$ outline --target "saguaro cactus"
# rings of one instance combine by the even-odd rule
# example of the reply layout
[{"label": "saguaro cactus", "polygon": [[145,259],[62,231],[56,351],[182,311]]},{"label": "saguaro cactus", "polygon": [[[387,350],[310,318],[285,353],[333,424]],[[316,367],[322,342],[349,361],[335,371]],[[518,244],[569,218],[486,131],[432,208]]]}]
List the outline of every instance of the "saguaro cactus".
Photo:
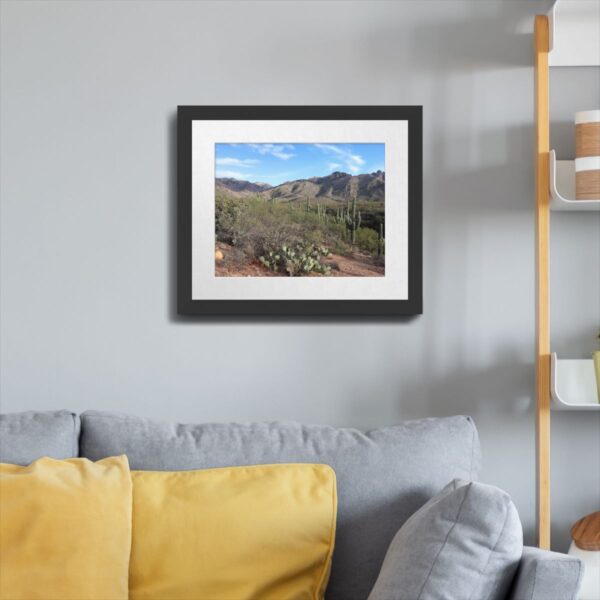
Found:
[{"label": "saguaro cactus", "polygon": [[379,226],[378,241],[377,252],[378,256],[383,256],[385,253],[385,245],[384,230],[384,226],[383,222],[380,222]]},{"label": "saguaro cactus", "polygon": [[355,193],[352,198],[352,202],[350,205],[350,200],[348,197],[347,203],[345,219],[346,227],[350,233],[351,241],[352,245],[356,243],[356,232],[360,227],[362,218],[360,211],[357,211],[356,207],[357,201],[357,197]]}]

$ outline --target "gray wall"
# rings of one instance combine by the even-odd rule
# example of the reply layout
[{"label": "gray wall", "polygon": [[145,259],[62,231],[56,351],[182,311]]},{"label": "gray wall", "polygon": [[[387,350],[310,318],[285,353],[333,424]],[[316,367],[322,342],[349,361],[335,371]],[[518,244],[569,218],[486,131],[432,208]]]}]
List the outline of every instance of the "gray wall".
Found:
[{"label": "gray wall", "polygon": [[[533,403],[534,309],[531,18],[549,7],[549,2],[449,1],[434,2],[83,2],[2,2],[1,59],[1,311],[1,402],[3,411],[65,407],[78,411],[95,407],[184,421],[286,419],[368,428],[414,418],[469,413],[477,420],[484,452],[484,479],[509,490],[518,505],[529,541],[533,541],[535,484]],[[424,316],[403,323],[257,322],[189,322],[174,317],[174,112],[177,104],[422,104],[424,108]],[[555,283],[556,306],[578,319],[557,318],[555,343],[575,357],[591,351],[600,317],[598,273],[592,260],[600,255],[598,216],[570,215],[556,218],[555,254],[566,284]],[[566,549],[569,523],[596,508],[600,490],[600,415],[554,414],[554,547]],[[579,104],[557,106],[565,124]],[[589,87],[598,71],[588,70],[580,80]],[[572,87],[554,90],[559,97],[571,98]],[[567,141],[573,130],[563,126],[562,137]]]}]

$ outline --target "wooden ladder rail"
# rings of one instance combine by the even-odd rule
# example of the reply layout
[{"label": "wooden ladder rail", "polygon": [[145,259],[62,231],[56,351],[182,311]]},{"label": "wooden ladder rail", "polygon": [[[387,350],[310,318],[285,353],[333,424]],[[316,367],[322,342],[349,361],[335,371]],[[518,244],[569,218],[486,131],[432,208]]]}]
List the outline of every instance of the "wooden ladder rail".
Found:
[{"label": "wooden ladder rail", "polygon": [[548,62],[549,44],[549,28],[548,17],[544,15],[536,15],[534,30],[535,52],[535,160],[536,236],[536,420],[537,510],[538,544],[541,549],[550,549],[550,348],[549,295],[549,245],[550,223],[549,192],[549,66]]}]

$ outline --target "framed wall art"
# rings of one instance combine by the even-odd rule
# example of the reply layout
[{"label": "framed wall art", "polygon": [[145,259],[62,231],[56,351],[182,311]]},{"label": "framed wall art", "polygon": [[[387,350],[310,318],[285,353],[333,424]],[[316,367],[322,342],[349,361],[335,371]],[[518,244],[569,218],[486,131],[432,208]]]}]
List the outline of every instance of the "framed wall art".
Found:
[{"label": "framed wall art", "polygon": [[179,106],[178,113],[178,313],[185,315],[226,316],[398,316],[422,313],[422,109],[418,106]]}]

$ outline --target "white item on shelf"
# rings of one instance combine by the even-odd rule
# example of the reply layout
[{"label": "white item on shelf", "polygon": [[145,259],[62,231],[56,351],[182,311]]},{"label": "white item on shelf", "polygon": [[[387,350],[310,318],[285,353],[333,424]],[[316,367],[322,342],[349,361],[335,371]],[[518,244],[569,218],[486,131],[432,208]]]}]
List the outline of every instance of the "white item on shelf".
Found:
[{"label": "white item on shelf", "polygon": [[575,200],[575,161],[561,160],[556,160],[556,152],[552,150],[549,156],[549,166],[550,180],[549,184],[551,197],[550,204],[552,210],[563,211],[600,211],[600,198],[596,200]]},{"label": "white item on shelf", "polygon": [[598,600],[600,597],[600,551],[589,551],[580,549],[573,541],[567,554],[580,559],[583,563],[584,567],[584,571],[580,591],[577,597],[580,600]]},{"label": "white item on shelf", "polygon": [[558,359],[555,352],[551,356],[551,393],[554,408],[560,410],[600,410],[597,393],[594,364],[592,359]]},{"label": "white item on shelf", "polygon": [[593,0],[556,0],[548,15],[549,21],[549,66],[600,66],[600,2]]},{"label": "white item on shelf", "polygon": [[587,157],[581,157],[575,159],[575,171],[578,172],[592,170],[600,170],[600,156],[589,156]]},{"label": "white item on shelf", "polygon": [[592,123],[600,121],[600,109],[591,110],[579,111],[575,113],[575,124],[577,125],[579,124]]}]

